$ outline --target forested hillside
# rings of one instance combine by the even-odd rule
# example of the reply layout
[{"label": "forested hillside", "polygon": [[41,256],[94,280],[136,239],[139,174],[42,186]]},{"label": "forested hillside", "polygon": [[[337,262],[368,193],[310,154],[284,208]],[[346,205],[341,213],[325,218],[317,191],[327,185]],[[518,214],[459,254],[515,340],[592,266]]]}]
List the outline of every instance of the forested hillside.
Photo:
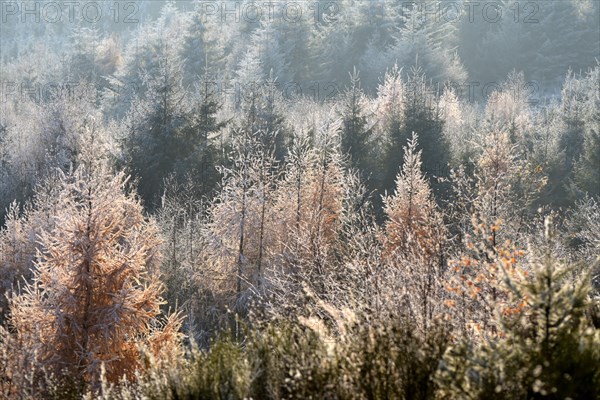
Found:
[{"label": "forested hillside", "polygon": [[446,399],[600,399],[600,3],[591,0],[535,1],[378,1],[340,0],[304,2],[208,1],[57,1],[0,2],[0,398],[13,399]]}]

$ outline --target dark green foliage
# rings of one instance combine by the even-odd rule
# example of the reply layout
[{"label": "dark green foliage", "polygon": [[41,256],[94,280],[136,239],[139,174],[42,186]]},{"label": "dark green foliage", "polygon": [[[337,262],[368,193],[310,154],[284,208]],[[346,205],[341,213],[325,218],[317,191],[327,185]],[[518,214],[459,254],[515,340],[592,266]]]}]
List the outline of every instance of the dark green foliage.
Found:
[{"label": "dark green foliage", "polygon": [[576,186],[578,191],[586,193],[592,196],[600,196],[600,100],[596,99],[597,103],[592,120],[584,135],[583,144],[583,149],[580,157],[575,166],[574,177]]},{"label": "dark green foliage", "polygon": [[[531,274],[517,281],[506,276],[505,284],[510,296],[504,305],[496,305],[496,321],[501,328],[499,333],[479,343],[463,341],[449,351],[439,374],[443,394],[452,398],[495,399],[536,399],[540,398],[559,399],[600,399],[600,332],[587,317],[595,305],[588,297],[590,292],[589,279],[591,268],[587,268],[581,273],[580,267],[566,264],[558,260],[547,251],[534,262]],[[551,229],[547,221],[546,230]]]},{"label": "dark green foliage", "polygon": [[[137,396],[145,395],[150,398],[185,399],[366,399],[432,399],[438,389],[433,377],[449,342],[449,336],[442,328],[434,328],[422,337],[408,321],[391,320],[376,323],[363,320],[346,327],[345,334],[336,336],[322,325],[313,325],[298,321],[260,323],[247,333],[243,343],[235,343],[227,335],[214,342],[209,350],[192,349],[187,360],[183,360],[176,369],[156,371],[144,377],[137,387]],[[123,387],[120,393],[132,395],[131,389]]]},{"label": "dark green foliage", "polygon": [[251,135],[256,136],[261,144],[267,149],[272,150],[276,160],[283,161],[288,151],[288,142],[291,135],[285,118],[281,110],[281,105],[283,98],[277,88],[277,83],[274,77],[270,76],[264,84],[258,84],[254,82],[243,87],[241,110],[241,120],[239,123],[240,127]]},{"label": "dark green foliage", "polygon": [[[152,210],[156,207],[163,192],[165,181],[171,177],[178,184],[191,179],[198,182],[198,197],[210,194],[219,179],[215,166],[220,163],[216,134],[225,126],[225,122],[219,122],[216,117],[220,104],[211,84],[206,79],[200,82],[197,94],[193,96],[190,105],[180,84],[179,71],[165,67],[163,77],[153,79],[149,84],[155,93],[149,101],[139,101],[139,112],[133,106],[130,112],[130,132],[124,143],[124,149],[127,157],[126,163],[134,175],[139,178],[139,193],[146,202],[146,206]],[[136,119],[137,113],[141,113],[141,119]]]},{"label": "dark green foliage", "polygon": [[361,398],[372,399],[426,399],[433,398],[437,389],[433,379],[439,363],[449,344],[449,337],[441,326],[433,327],[430,331],[423,335],[415,329],[410,323],[392,322],[388,324],[375,325],[374,327],[358,329],[355,338],[346,351],[351,362],[349,370],[355,369],[357,392],[362,394]]},{"label": "dark green foliage", "polygon": [[402,120],[393,124],[388,133],[388,145],[385,156],[385,169],[384,188],[389,192],[394,191],[395,179],[403,160],[403,147],[415,131],[419,136],[419,146],[418,150],[422,150],[423,171],[429,179],[436,195],[441,194],[441,187],[434,178],[444,176],[447,172],[447,167],[449,159],[449,149],[443,134],[443,122],[437,102],[438,98],[434,88],[427,84],[426,77],[422,70],[418,68],[414,68],[409,76],[403,96],[404,106]]},{"label": "dark green foliage", "polygon": [[366,98],[360,86],[360,81],[356,69],[351,76],[351,84],[342,98],[341,125],[339,129],[341,144],[341,149],[343,153],[348,155],[350,159],[350,166],[358,170],[363,180],[372,182],[378,178],[372,175],[375,171],[375,146],[372,128],[369,124],[366,106]]}]

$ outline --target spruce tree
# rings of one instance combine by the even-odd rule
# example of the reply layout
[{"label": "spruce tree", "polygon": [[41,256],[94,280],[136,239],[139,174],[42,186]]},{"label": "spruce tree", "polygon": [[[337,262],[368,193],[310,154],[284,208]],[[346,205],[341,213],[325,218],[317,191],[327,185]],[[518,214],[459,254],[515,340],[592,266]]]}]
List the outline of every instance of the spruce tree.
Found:
[{"label": "spruce tree", "polygon": [[416,68],[411,71],[408,80],[404,86],[402,104],[402,116],[401,123],[394,122],[388,133],[387,148],[385,152],[385,175],[383,187],[389,191],[393,190],[395,177],[398,169],[402,162],[404,153],[403,146],[411,137],[413,132],[420,136],[419,147],[422,152],[423,171],[429,180],[434,190],[436,197],[441,198],[444,190],[443,186],[438,184],[436,178],[444,176],[447,172],[447,167],[449,160],[449,147],[443,132],[443,122],[438,103],[438,98],[431,86],[427,84],[425,75],[421,69]]},{"label": "spruce tree", "polygon": [[360,175],[363,180],[373,184],[378,178],[373,175],[376,170],[374,161],[376,144],[374,140],[372,125],[370,127],[368,111],[366,108],[368,104],[367,99],[361,88],[358,73],[355,69],[351,77],[350,87],[347,90],[342,99],[341,120],[341,125],[339,129],[342,153],[347,154],[350,160],[350,166],[359,171]]},{"label": "spruce tree", "polygon": [[583,192],[593,196],[600,196],[600,102],[596,96],[595,103],[595,107],[591,111],[593,114],[588,123],[584,134],[583,145],[583,151],[574,167],[574,179],[577,192]]},{"label": "spruce tree", "polygon": [[576,263],[570,263],[559,258],[552,251],[556,239],[551,220],[547,219],[545,224],[546,238],[540,250],[531,249],[529,260],[504,254],[497,260],[498,287],[505,296],[488,305],[495,311],[491,314],[491,322],[498,329],[494,335],[484,334],[481,341],[466,340],[452,348],[439,372],[440,381],[444,383],[441,395],[452,397],[487,398],[504,399],[525,398],[598,398],[600,385],[600,354],[598,350],[600,335],[598,328],[593,326],[590,316],[594,305],[589,296],[590,290],[589,274]]}]

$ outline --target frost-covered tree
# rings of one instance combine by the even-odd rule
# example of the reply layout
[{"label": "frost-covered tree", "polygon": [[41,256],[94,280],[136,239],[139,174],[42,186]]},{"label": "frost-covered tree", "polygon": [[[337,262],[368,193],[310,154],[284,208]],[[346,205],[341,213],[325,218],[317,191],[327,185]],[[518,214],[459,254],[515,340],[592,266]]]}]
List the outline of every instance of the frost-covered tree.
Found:
[{"label": "frost-covered tree", "polygon": [[222,301],[221,305],[232,307],[239,314],[247,310],[249,297],[262,293],[265,270],[272,255],[273,244],[276,239],[274,225],[277,220],[273,205],[273,195],[276,179],[276,167],[272,148],[265,147],[251,131],[240,130],[234,133],[234,155],[232,167],[222,168],[223,178],[220,190],[209,210],[209,222],[205,249],[208,259],[208,266],[213,272],[206,278],[212,290]]},{"label": "frost-covered tree", "polygon": [[591,1],[562,1],[562,2],[541,3],[534,19],[539,20],[538,27],[534,29],[533,24],[527,25],[530,29],[531,41],[535,44],[536,52],[536,60],[528,60],[531,64],[531,75],[546,84],[560,81],[565,70],[571,69],[578,72],[594,65],[598,56],[598,52],[594,50],[600,46],[600,39],[597,34],[597,25],[593,22],[600,11],[599,3]]},{"label": "frost-covered tree", "polygon": [[512,143],[518,142],[523,143],[529,134],[532,128],[531,120],[532,118],[532,112],[530,108],[531,96],[534,89],[525,81],[525,77],[522,72],[518,73],[513,70],[508,76],[506,80],[500,85],[499,89],[491,93],[488,97],[484,114],[485,118],[494,121],[502,129],[506,130]]},{"label": "frost-covered tree", "polygon": [[[182,143],[188,134],[196,131],[188,128],[186,118],[190,105],[182,84],[182,64],[175,58],[171,58],[165,53],[158,61],[158,65],[154,66],[152,71],[143,70],[143,76],[142,83],[147,93],[135,100],[127,115],[130,119],[133,128],[123,140],[124,153],[126,157],[124,161],[134,175],[140,179],[138,191],[149,207],[155,207],[161,194],[164,181],[174,170],[177,160],[181,157],[185,159],[193,147],[192,143]],[[181,149],[187,150],[181,155]]]},{"label": "frost-covered tree", "polygon": [[3,278],[0,284],[0,290],[2,297],[0,301],[1,310],[0,319],[4,319],[8,314],[9,310],[7,301],[13,292],[18,294],[25,283],[30,282],[33,275],[34,264],[40,245],[38,241],[39,235],[45,230],[49,230],[55,227],[54,215],[60,204],[57,199],[58,193],[56,182],[57,175],[53,174],[47,177],[36,187],[34,199],[21,207],[15,200],[7,210],[6,220],[0,233],[0,271]]},{"label": "frost-covered tree", "polygon": [[147,95],[152,96],[155,88],[149,88],[159,79],[164,79],[168,75],[170,80],[174,75],[173,70],[177,65],[181,73],[182,58],[179,56],[184,42],[183,37],[185,33],[180,26],[186,26],[186,15],[178,11],[173,2],[166,2],[161,9],[160,14],[156,20],[140,25],[125,46],[122,64],[108,80],[108,87],[103,94],[103,100],[108,116],[122,118],[128,111],[136,96],[146,100]]},{"label": "frost-covered tree", "polygon": [[350,86],[344,94],[342,98],[340,116],[342,121],[339,129],[339,133],[341,144],[341,151],[349,156],[350,160],[350,166],[358,170],[362,178],[371,184],[379,178],[373,175],[376,171],[375,157],[377,145],[373,137],[373,130],[369,118],[369,102],[361,88],[358,73],[355,69],[351,77]]},{"label": "frost-covered tree", "polygon": [[595,127],[591,126],[587,129],[584,138],[583,146],[584,150],[575,166],[575,180],[577,188],[581,191],[589,194],[592,196],[600,196],[600,112],[600,108],[596,110],[594,118],[596,122]]},{"label": "frost-covered tree", "polygon": [[[600,199],[587,196],[577,202],[572,212],[566,220],[566,224],[569,234],[568,238],[571,243],[577,250],[576,258],[581,258],[585,261],[592,264],[600,251]],[[600,291],[600,266],[598,266],[595,271],[592,271],[592,281],[596,291]]]},{"label": "frost-covered tree", "polygon": [[588,83],[588,87],[586,99],[586,124],[583,136],[582,151],[574,166],[574,176],[576,197],[581,192],[585,192],[592,196],[600,196],[600,88],[591,82],[597,82],[600,77],[600,68],[598,65],[594,70],[590,71],[586,79]]},{"label": "frost-covered tree", "polygon": [[161,280],[165,286],[164,296],[166,301],[164,308],[176,306],[184,313],[183,328],[184,332],[197,340],[202,344],[206,344],[207,334],[220,325],[215,322],[214,313],[215,299],[212,295],[206,276],[211,275],[206,266],[206,238],[205,231],[208,224],[208,199],[197,197],[202,188],[197,188],[203,183],[190,179],[182,183],[172,180],[168,181],[161,201],[161,205],[156,214],[156,219],[163,239],[161,250],[163,257],[161,265]]},{"label": "frost-covered tree", "polygon": [[[312,72],[313,79],[320,82],[340,82],[344,81],[348,73],[353,71],[354,66],[358,64],[358,59],[359,55],[362,51],[357,48],[355,40],[356,29],[355,21],[351,14],[354,13],[354,8],[344,4],[340,4],[335,12],[322,24],[315,31],[311,39],[310,48],[312,55],[311,61],[315,67]],[[340,3],[345,3],[345,0],[337,2]]]},{"label": "frost-covered tree", "polygon": [[207,34],[207,27],[198,6],[192,14],[188,22],[181,49],[181,56],[184,60],[184,70],[185,74],[184,81],[188,85],[195,81],[206,69],[208,65],[208,55],[205,49],[205,37]]},{"label": "frost-covered tree", "polygon": [[356,196],[353,200],[361,197],[358,193],[351,191],[348,176],[344,173],[340,156],[334,151],[311,149],[306,142],[298,139],[289,154],[283,178],[277,188],[275,206],[279,220],[277,227],[277,262],[270,265],[268,278],[269,296],[267,300],[268,310],[276,315],[288,315],[296,313],[304,313],[314,308],[314,302],[320,298],[340,304],[347,304],[357,291],[351,289],[358,281],[350,268],[345,268],[340,261],[344,247],[341,241],[345,218],[345,214],[349,212],[344,200],[346,196]]},{"label": "frost-covered tree", "polygon": [[103,367],[110,382],[118,381],[124,374],[133,379],[136,368],[142,367],[138,345],[148,345],[156,355],[171,356],[176,348],[178,323],[176,318],[170,318],[162,328],[156,318],[160,315],[161,289],[158,273],[160,239],[156,225],[144,217],[141,206],[134,194],[127,192],[127,179],[122,173],[112,177],[105,167],[90,169],[82,167],[71,173],[62,175],[58,182],[57,206],[53,213],[54,226],[39,233],[39,244],[34,262],[33,281],[27,284],[22,293],[11,298],[11,323],[16,332],[17,339],[24,349],[35,350],[36,362],[57,374],[68,373],[82,389],[87,384],[98,385]]},{"label": "frost-covered tree", "polygon": [[436,234],[436,225],[440,222],[432,192],[427,179],[423,174],[421,156],[423,150],[417,150],[418,142],[418,136],[414,133],[404,150],[404,159],[402,168],[396,179],[396,188],[393,195],[384,197],[384,210],[388,219],[385,225],[386,239],[386,246],[391,253],[397,251],[404,252],[413,247],[434,255],[439,249],[427,247]]},{"label": "frost-covered tree", "polygon": [[593,152],[593,132],[597,129],[594,121],[596,102],[595,98],[598,92],[596,81],[600,68],[597,67],[586,75],[574,75],[572,71],[568,72],[562,89],[560,102],[557,112],[562,120],[557,126],[560,130],[559,143],[561,150],[564,154],[557,175],[562,184],[557,188],[553,203],[558,206],[567,206],[572,202],[572,198],[577,196],[577,187],[571,184],[575,178],[574,169],[584,151],[584,143],[586,136]]},{"label": "frost-covered tree", "polygon": [[[42,100],[33,100],[17,97],[6,102],[6,112],[3,116],[6,126],[3,136],[0,140],[0,154],[3,154],[2,163],[0,194],[2,211],[14,200],[23,203],[32,196],[34,187],[56,168],[67,169],[72,165],[79,165],[84,155],[90,155],[94,158],[110,158],[115,150],[111,131],[103,124],[101,112],[96,108],[95,98],[89,96],[87,82],[73,87],[60,87]],[[91,148],[95,151],[90,154]]]},{"label": "frost-covered tree", "polygon": [[[483,340],[479,341],[470,339],[455,347],[448,353],[445,366],[440,370],[440,381],[447,384],[442,394],[449,397],[462,396],[467,393],[474,398],[490,397],[507,398],[522,398],[545,397],[551,394],[558,397],[583,398],[597,398],[599,377],[597,365],[600,357],[596,350],[600,342],[597,327],[590,318],[594,304],[590,299],[589,273],[578,273],[582,266],[562,260],[552,253],[552,222],[546,221],[547,240],[540,250],[530,250],[530,260],[515,260],[509,253],[500,258],[497,273],[503,277],[498,280],[498,287],[504,294],[503,298],[487,305],[492,311],[488,317],[488,322],[497,328],[495,332],[479,332]],[[466,280],[476,289],[479,282]]]},{"label": "frost-covered tree", "polygon": [[403,158],[403,146],[411,137],[413,132],[417,133],[421,139],[419,145],[422,150],[423,171],[429,179],[434,188],[436,195],[441,186],[437,184],[436,178],[445,175],[449,157],[448,144],[444,135],[442,115],[439,105],[439,98],[432,87],[426,82],[426,77],[421,69],[413,69],[402,89],[402,115],[401,122],[395,121],[389,128],[387,140],[387,147],[385,153],[385,164],[386,168],[384,182],[384,188],[389,191],[393,190],[395,177]]},{"label": "frost-covered tree", "polygon": [[421,170],[421,151],[417,151],[417,135],[413,134],[404,150],[404,160],[401,171],[397,176],[395,194],[383,198],[385,214],[387,218],[384,229],[383,244],[383,256],[388,268],[400,269],[399,274],[405,286],[404,294],[408,299],[409,312],[413,318],[418,316],[419,325],[424,328],[434,319],[434,309],[440,302],[441,285],[440,281],[444,266],[444,253],[445,231],[441,214],[438,210],[428,181]]},{"label": "frost-covered tree", "polygon": [[293,75],[290,72],[290,68],[287,60],[289,56],[286,49],[282,47],[282,36],[281,32],[274,23],[266,22],[260,25],[252,34],[252,41],[251,45],[257,48],[259,53],[264,76],[269,76],[271,75],[284,85],[291,84]]},{"label": "frost-covered tree", "polygon": [[222,98],[209,75],[205,74],[200,77],[194,92],[187,90],[186,95],[190,97],[186,102],[185,111],[182,116],[183,120],[174,139],[177,157],[173,167],[173,178],[178,184],[182,184],[189,180],[196,181],[196,197],[210,196],[218,183],[219,177],[216,167],[225,161],[223,157],[225,144],[223,138],[225,128],[229,122],[222,120],[221,112],[223,104]]},{"label": "frost-covered tree", "polygon": [[465,81],[467,74],[457,53],[456,30],[456,24],[448,16],[441,16],[437,7],[440,5],[421,0],[403,4],[402,16],[403,22],[399,29],[399,33],[395,39],[395,43],[389,47],[387,54],[391,64],[396,62],[403,65],[423,68],[428,77],[438,84],[443,84],[448,81],[461,84]]},{"label": "frost-covered tree", "polygon": [[271,73],[268,78],[263,82],[255,82],[243,88],[241,103],[241,112],[238,117],[238,125],[243,129],[252,133],[266,149],[272,149],[277,160],[282,161],[287,151],[287,146],[290,134],[290,129],[285,118],[285,114],[286,110],[283,97],[278,85],[277,79]]}]

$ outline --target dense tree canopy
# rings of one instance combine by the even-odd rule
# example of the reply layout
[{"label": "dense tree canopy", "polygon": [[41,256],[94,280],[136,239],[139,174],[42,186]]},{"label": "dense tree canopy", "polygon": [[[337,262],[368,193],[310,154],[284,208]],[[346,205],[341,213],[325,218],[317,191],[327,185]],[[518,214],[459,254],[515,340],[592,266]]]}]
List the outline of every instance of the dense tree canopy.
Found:
[{"label": "dense tree canopy", "polygon": [[58,2],[1,2],[0,101],[0,397],[11,399],[47,398],[370,399],[474,398],[479,399],[600,398],[600,122],[599,3],[595,1],[486,2],[321,0],[312,2],[198,1],[136,1],[91,2],[52,22]]}]

